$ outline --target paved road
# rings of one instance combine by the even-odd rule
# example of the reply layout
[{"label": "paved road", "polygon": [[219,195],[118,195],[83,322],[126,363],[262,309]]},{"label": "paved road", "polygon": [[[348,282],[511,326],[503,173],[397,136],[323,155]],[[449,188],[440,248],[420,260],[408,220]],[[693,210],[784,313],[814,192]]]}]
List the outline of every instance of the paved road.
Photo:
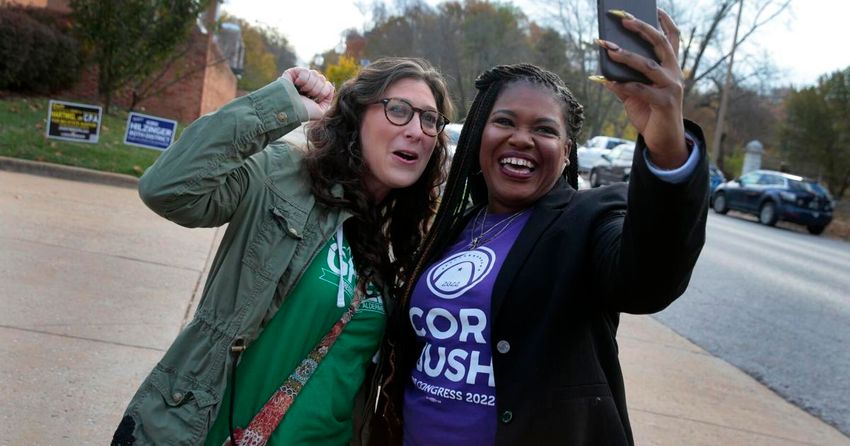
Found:
[{"label": "paved road", "polygon": [[656,317],[670,327],[714,355],[722,358],[753,376],[793,403],[850,434],[850,244],[783,228],[770,228],[758,224],[748,217],[720,216],[710,211],[707,242],[687,292],[683,297]]},{"label": "paved road", "polygon": [[89,184],[0,171],[0,396],[0,423],[3,427],[0,445],[54,445],[107,444],[132,393],[174,338],[189,309],[214,241],[215,230],[185,230],[163,219],[144,207],[134,189]]}]

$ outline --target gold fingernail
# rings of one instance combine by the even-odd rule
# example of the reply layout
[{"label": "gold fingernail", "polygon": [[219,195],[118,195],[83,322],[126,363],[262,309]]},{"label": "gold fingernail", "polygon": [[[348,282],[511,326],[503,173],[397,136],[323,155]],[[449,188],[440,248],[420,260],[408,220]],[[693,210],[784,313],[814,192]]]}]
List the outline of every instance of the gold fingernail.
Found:
[{"label": "gold fingernail", "polygon": [[619,51],[620,47],[614,43],[612,42],[600,39],[595,39],[595,43],[599,46],[605,49],[612,51]]},{"label": "gold fingernail", "polygon": [[634,19],[635,17],[626,11],[624,10],[608,10],[607,12],[612,15],[621,19]]},{"label": "gold fingernail", "polygon": [[599,75],[590,75],[592,76],[588,76],[588,79],[593,82],[604,85],[608,83],[609,81],[608,79],[603,76]]}]

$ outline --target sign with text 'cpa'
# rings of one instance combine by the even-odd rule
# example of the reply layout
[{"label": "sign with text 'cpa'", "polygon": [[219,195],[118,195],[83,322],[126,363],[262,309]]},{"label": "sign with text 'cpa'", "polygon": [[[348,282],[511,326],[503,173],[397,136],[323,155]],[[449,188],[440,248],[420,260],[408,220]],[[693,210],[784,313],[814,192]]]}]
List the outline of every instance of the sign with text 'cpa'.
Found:
[{"label": "sign with text 'cpa'", "polygon": [[48,114],[47,137],[57,139],[80,142],[97,143],[100,132],[100,124],[102,116],[102,109],[98,106],[74,103],[55,100],[50,100]]},{"label": "sign with text 'cpa'", "polygon": [[161,118],[142,114],[134,112],[130,112],[128,116],[124,141],[125,144],[160,150],[164,150],[169,147],[173,141],[177,126],[176,121]]}]

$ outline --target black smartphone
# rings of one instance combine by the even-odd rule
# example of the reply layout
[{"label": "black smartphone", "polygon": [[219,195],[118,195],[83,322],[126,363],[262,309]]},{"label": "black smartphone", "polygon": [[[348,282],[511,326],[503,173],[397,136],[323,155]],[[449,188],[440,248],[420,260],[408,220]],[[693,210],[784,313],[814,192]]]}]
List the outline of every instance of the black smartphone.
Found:
[{"label": "black smartphone", "polygon": [[[654,52],[652,45],[637,34],[624,28],[620,18],[608,13],[609,10],[623,10],[658,29],[658,24],[656,0],[597,0],[598,26],[600,39],[612,42],[624,49],[637,54],[659,61]],[[615,62],[608,57],[607,50],[599,47],[601,73],[608,79],[620,82],[634,82],[651,83],[643,74],[625,65]]]}]

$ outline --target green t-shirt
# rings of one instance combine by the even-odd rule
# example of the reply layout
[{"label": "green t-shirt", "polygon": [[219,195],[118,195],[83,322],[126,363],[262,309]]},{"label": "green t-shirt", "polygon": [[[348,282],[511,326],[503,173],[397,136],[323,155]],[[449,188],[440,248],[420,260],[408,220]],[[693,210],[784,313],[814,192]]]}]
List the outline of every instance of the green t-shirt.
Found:
[{"label": "green t-shirt", "polygon": [[[340,269],[336,243],[333,237],[312,261],[295,287],[256,341],[247,348],[239,361],[234,412],[234,427],[245,428],[271,396],[347,310],[357,278],[348,244],[344,242],[342,271],[345,285],[345,307],[337,307],[337,294]],[[367,367],[378,350],[386,322],[382,298],[371,289],[361,300],[358,310],[300,393],[270,438],[269,445],[344,445],[349,443],[353,432],[351,419],[355,397],[364,379]],[[229,435],[228,422],[231,382],[228,387],[216,420],[208,433],[205,445],[221,446]]]}]

